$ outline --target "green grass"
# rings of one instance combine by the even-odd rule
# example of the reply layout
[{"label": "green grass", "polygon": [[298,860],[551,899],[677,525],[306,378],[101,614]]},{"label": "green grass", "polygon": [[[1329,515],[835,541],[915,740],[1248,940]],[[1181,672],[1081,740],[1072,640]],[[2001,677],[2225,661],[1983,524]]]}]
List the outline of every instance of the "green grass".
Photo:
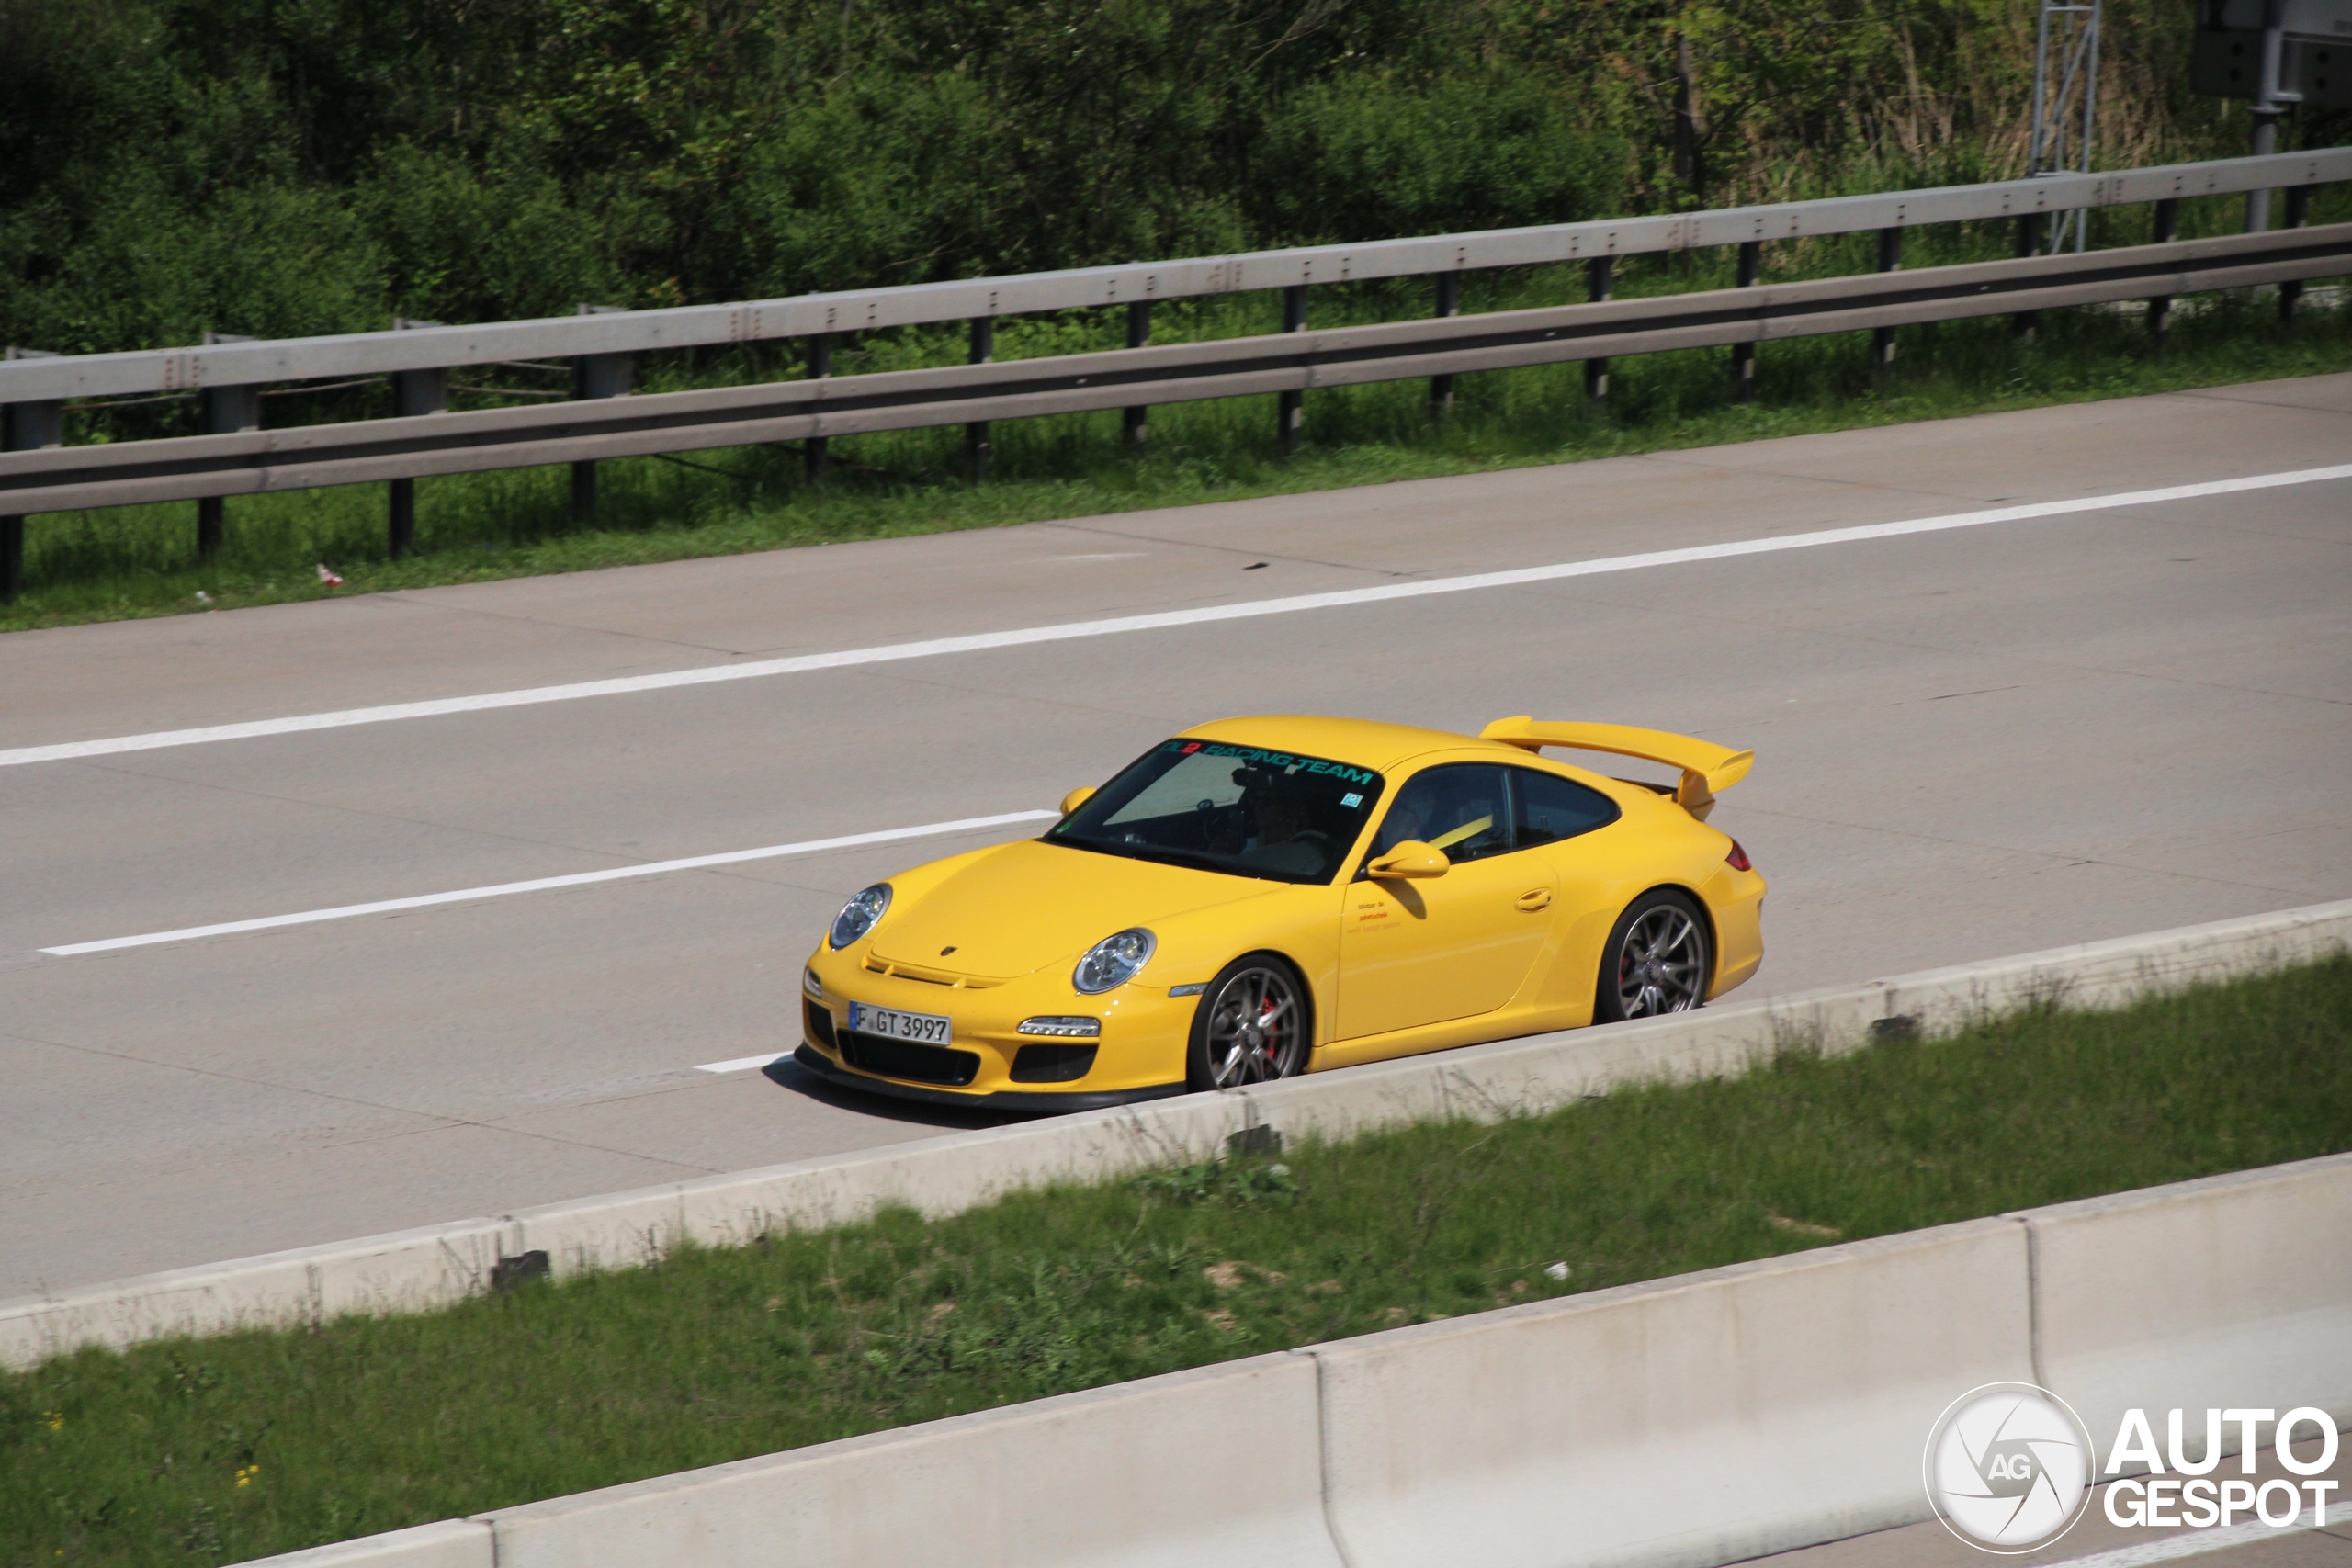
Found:
[{"label": "green grass", "polygon": [[[384,491],[376,485],[230,500],[227,548],[211,563],[194,555],[194,502],[43,515],[28,520],[27,592],[0,615],[8,630],[1045,520],[1450,475],[2352,369],[2352,303],[2313,310],[2282,330],[2269,298],[2218,297],[2180,311],[2166,352],[2152,355],[2136,316],[2099,310],[2048,312],[2036,342],[2018,343],[2005,318],[1905,329],[1892,382],[1874,384],[1860,334],[1768,344],[1758,353],[1757,400],[1731,401],[1724,350],[1692,351],[1617,360],[1609,408],[1589,404],[1577,364],[1458,377],[1455,417],[1433,428],[1421,381],[1320,391],[1306,399],[1306,449],[1285,461],[1274,446],[1272,398],[1247,398],[1155,409],[1147,455],[1125,451],[1115,412],[998,423],[989,482],[969,482],[961,430],[914,431],[835,440],[831,481],[808,487],[797,446],[758,447],[605,463],[597,525],[571,524],[567,472],[547,468],[419,481],[419,553],[396,562],[386,558]],[[1155,324],[1156,342],[1273,331],[1274,294],[1163,305]],[[1115,345],[1114,311],[1003,321],[999,357],[1025,357]],[[800,373],[780,348],[765,347],[648,365],[648,388],[770,380]],[[1317,288],[1312,324],[1407,318],[1427,311],[1422,285],[1409,281]],[[1509,309],[1582,299],[1577,269],[1549,266],[1468,279],[1464,310]],[[874,334],[836,358],[842,375],[955,361],[962,350],[952,330]],[[1620,270],[1621,297],[1728,284],[1727,254],[1631,258]],[[1867,268],[1868,235],[1775,246],[1773,278]],[[176,433],[189,411],[176,406],[77,415],[73,440]],[[271,424],[368,416],[382,393],[361,390],[272,400]],[[1914,265],[1973,259],[2007,244],[2005,231],[1922,232],[1905,259]],[[2312,221],[2352,214],[2352,192],[2324,192]],[[2224,227],[2233,207],[2207,202],[2188,229]],[[526,371],[482,372],[516,386],[561,381]],[[320,562],[347,580],[338,591],[317,581]]]},{"label": "green grass", "polygon": [[80,1353],[0,1380],[0,1537],[9,1563],[215,1563],[1256,1353],[2030,1206],[2346,1150],[2352,1132],[2352,958],[2204,989],[2107,1014],[2030,1011],[1939,1043],[1893,1043],[1836,1060],[1795,1049],[1745,1078],[1629,1089],[1555,1113],[1489,1125],[1435,1123],[1291,1150],[1283,1161],[1188,1168],[1113,1184],[1021,1195],[937,1223],[906,1213],[731,1250],[682,1249],[654,1268],[528,1286],[439,1313]]}]

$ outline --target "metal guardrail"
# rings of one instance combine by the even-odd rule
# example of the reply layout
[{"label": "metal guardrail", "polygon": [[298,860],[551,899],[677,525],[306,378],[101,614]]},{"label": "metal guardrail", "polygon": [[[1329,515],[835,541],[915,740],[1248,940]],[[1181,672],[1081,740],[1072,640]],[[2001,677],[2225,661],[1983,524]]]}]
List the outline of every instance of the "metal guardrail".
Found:
[{"label": "metal guardrail", "polygon": [[1677,295],[1032,359],[576,402],[0,454],[0,511],[21,513],[193,499],[735,446],[1420,378],[1668,350],[1726,345],[2268,284],[2352,273],[2352,223],[2204,240]]},{"label": "metal guardrail", "polygon": [[41,358],[0,363],[0,404],[119,395],[728,344],[1050,310],[1109,307],[1245,291],[1565,262],[2041,214],[2352,180],[2352,147],[1705,211],[1089,268],[744,302],[454,326],[421,324],[405,330],[325,337],[225,342],[185,348]]},{"label": "metal guardrail", "polygon": [[[2305,238],[2256,235],[2168,251],[2182,198],[2285,188],[2288,231],[2298,231],[2314,186],[2352,178],[2352,147],[1710,211],[1287,250],[639,312],[586,306],[571,317],[457,326],[401,321],[390,333],[261,341],[211,333],[198,347],[76,356],[11,348],[0,367],[0,604],[20,591],[26,513],[195,498],[198,555],[210,556],[223,540],[226,495],[388,479],[390,553],[404,554],[413,537],[416,477],[570,461],[574,516],[593,515],[598,458],[797,439],[816,479],[831,434],[965,423],[972,473],[986,475],[989,420],[1118,407],[1139,440],[1148,404],[1272,391],[1283,451],[1295,448],[1306,388],[1430,376],[1432,414],[1445,413],[1457,371],[1583,359],[1589,394],[1606,397],[1610,355],[1729,344],[1736,397],[1751,396],[1755,344],[1778,336],[1871,329],[1877,368],[1890,366],[1898,324],[2013,310],[2023,327],[2043,307],[2145,297],[2151,333],[2162,335],[2171,294],[2275,281],[2290,314],[2303,278],[2352,271]],[[628,397],[639,353],[806,337],[807,378],[771,386]],[[1128,350],[992,366],[993,321],[1001,314],[1126,306]],[[971,326],[968,366],[839,378],[829,376],[836,334],[961,319]],[[67,399],[196,396],[205,436],[61,449]],[[1280,288],[1283,333],[1274,337],[1148,347],[1154,301]],[[1460,317],[1459,277],[1467,270],[1578,261],[1587,265],[1592,305]],[[262,432],[264,386],[380,375],[392,383],[392,419]],[[1426,275],[1436,286],[1431,320],[1306,333],[1309,286]],[[1739,288],[1657,300],[1609,301],[1616,256],[1736,244]],[[447,413],[451,369],[550,358],[571,361],[571,400],[558,405]],[[1897,275],[1905,231],[1928,224],[2004,219],[2018,224],[2018,262]],[[1764,243],[1876,230],[1879,275],[1758,289]],[[2151,247],[2037,258],[2037,237],[2052,213],[2152,202]]]}]

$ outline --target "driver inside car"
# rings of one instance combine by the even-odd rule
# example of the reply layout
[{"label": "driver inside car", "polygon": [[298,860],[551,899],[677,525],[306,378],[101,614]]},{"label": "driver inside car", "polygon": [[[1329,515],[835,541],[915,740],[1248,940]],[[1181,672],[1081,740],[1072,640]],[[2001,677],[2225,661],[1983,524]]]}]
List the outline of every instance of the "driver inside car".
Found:
[{"label": "driver inside car", "polygon": [[1407,784],[1376,834],[1369,859],[1386,854],[1401,842],[1424,841],[1459,862],[1498,852],[1504,842],[1500,828],[1505,817],[1498,795],[1499,770],[1483,766],[1433,768]]},{"label": "driver inside car", "polygon": [[1327,856],[1326,835],[1308,829],[1309,804],[1286,785],[1283,776],[1255,768],[1236,769],[1235,780],[1244,785],[1243,806],[1257,829],[1239,857],[1249,863],[1297,874],[1311,874],[1322,870]]}]

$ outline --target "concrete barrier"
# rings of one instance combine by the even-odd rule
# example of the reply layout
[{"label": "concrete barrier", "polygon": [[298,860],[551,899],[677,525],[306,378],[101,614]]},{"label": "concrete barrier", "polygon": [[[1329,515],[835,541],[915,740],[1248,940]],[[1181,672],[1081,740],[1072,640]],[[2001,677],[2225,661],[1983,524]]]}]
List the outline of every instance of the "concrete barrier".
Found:
[{"label": "concrete barrier", "polygon": [[[2184,1451],[2193,1463],[2203,1454],[2207,1409],[2318,1407],[2342,1427],[2352,1420],[2352,1154],[2336,1156],[2026,1212],[2035,1279],[2037,1380],[2075,1406],[2103,1456],[2114,1441],[2125,1409],[2143,1407],[2163,1441],[2169,1409],[2184,1410]],[[2222,1451],[2237,1452],[2241,1430],[2226,1424]],[[2271,1444],[2269,1430],[2257,1429],[2256,1446]]]},{"label": "concrete barrier", "polygon": [[2103,1450],[2124,1405],[2166,1408],[2316,1405],[2344,1423],[2352,1385],[2352,1154],[1828,1247],[1131,1382],[619,1486],[266,1560],[271,1568],[712,1568],[805,1562],[854,1568],[1161,1568],[1241,1558],[1311,1567],[1703,1568],[1926,1518],[1919,1455],[1935,1418],[1958,1394],[1988,1381],[2039,1381],[2076,1403]]},{"label": "concrete barrier", "polygon": [[162,1337],[319,1322],[351,1313],[420,1310],[462,1299],[485,1288],[497,1261],[513,1249],[517,1227],[506,1220],[481,1218],[145,1276],[0,1308],[0,1365],[20,1367],[88,1345],[120,1347]]},{"label": "concrete barrier", "polygon": [[123,1345],[165,1335],[318,1320],[342,1312],[424,1308],[481,1291],[499,1259],[544,1251],[556,1273],[635,1265],[684,1238],[719,1246],[775,1230],[853,1222],[897,1202],[939,1216],[1023,1189],[1211,1156],[1232,1133],[1259,1126],[1292,1136],[1338,1135],[1432,1116],[1494,1117],[1547,1110],[1630,1081],[1734,1075],[1790,1039],[1840,1052],[1862,1048],[1886,1020],[1936,1033],[2018,1005],[2055,998],[2078,1006],[2112,1006],[2139,995],[2312,959],[2352,944],[2351,900],[1651,1020],[1502,1042],[1222,1094],[1183,1097],[564,1202],[481,1219],[159,1274],[0,1304],[0,1366],[19,1367],[85,1344]]},{"label": "concrete barrier", "polygon": [[1532,1568],[1700,1568],[1928,1517],[1918,1458],[1933,1420],[1954,1395],[1981,1382],[2030,1378],[2030,1313],[2023,1227],[1984,1219],[1320,1346],[1327,1511],[1351,1568],[1426,1568],[1439,1562]]},{"label": "concrete barrier", "polygon": [[1221,1562],[1261,1562],[1290,1568],[1342,1568],[1322,1521],[1315,1366],[1306,1358],[1281,1353],[990,1411],[484,1515],[495,1534],[498,1568],[749,1568],[778,1563],[870,1565],[879,1568],[1191,1568]]},{"label": "concrete barrier", "polygon": [[489,1524],[473,1520],[447,1520],[252,1561],[243,1568],[497,1568],[493,1533]]}]

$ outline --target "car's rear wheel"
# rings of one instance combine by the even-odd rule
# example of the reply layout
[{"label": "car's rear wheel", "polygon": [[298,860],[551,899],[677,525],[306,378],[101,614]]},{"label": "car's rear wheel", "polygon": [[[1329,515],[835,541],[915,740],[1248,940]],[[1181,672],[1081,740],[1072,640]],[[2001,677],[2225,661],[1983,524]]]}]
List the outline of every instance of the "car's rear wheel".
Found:
[{"label": "car's rear wheel", "polygon": [[1660,888],[1638,897],[1614,925],[1604,949],[1595,1005],[1595,1021],[1617,1021],[1691,1010],[1702,1004],[1712,974],[1712,953],[1706,925],[1696,904],[1685,894]]},{"label": "car's rear wheel", "polygon": [[1289,964],[1272,953],[1252,953],[1228,964],[1205,988],[1192,1027],[1187,1068],[1188,1088],[1196,1090],[1232,1089],[1298,1075],[1304,1069],[1311,1046],[1311,1026],[1304,986]]}]

